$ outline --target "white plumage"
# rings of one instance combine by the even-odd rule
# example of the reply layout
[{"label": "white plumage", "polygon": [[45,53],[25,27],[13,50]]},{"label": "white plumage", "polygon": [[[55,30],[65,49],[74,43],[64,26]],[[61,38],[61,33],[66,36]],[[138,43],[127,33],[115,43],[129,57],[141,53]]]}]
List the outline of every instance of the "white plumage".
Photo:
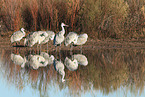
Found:
[{"label": "white plumage", "polygon": [[64,82],[65,81],[64,76],[65,78],[65,73],[64,68],[65,68],[63,63],[60,61],[54,60],[54,65],[55,69],[58,73],[62,75],[62,82]]},{"label": "white plumage", "polygon": [[26,57],[23,58],[22,56],[18,55],[12,53],[11,56],[11,60],[12,60],[14,64],[19,65],[23,68],[24,68],[26,61]]},{"label": "white plumage", "polygon": [[19,41],[17,42],[21,42],[20,41],[24,36],[25,38],[25,31],[24,30],[26,29],[22,28],[21,27],[20,31],[17,31],[12,34],[11,39],[11,43]]},{"label": "white plumage", "polygon": [[43,67],[47,66],[48,62],[44,60],[46,59],[39,55],[29,55],[29,62],[28,62],[30,66],[34,69],[38,69],[39,67]]},{"label": "white plumage", "polygon": [[72,43],[77,43],[78,35],[77,33],[73,32],[69,32],[69,33],[66,37],[64,42],[65,46],[67,46]]},{"label": "white plumage", "polygon": [[64,46],[67,46],[72,43],[74,44],[72,45],[81,45],[81,46],[86,43],[88,36],[86,33],[78,35],[77,33],[73,32],[68,32],[70,33],[66,36],[64,44],[66,45]]},{"label": "white plumage", "polygon": [[31,47],[36,43],[41,44],[41,43],[45,38],[46,37],[49,35],[45,32],[47,31],[34,31],[36,32],[31,32],[26,38],[24,42],[24,45]]},{"label": "white plumage", "polygon": [[85,66],[89,65],[88,64],[88,61],[85,55],[79,54],[74,54],[72,57],[72,58],[77,60],[78,62],[78,64]]},{"label": "white plumage", "polygon": [[55,46],[60,45],[62,45],[60,44],[64,41],[64,37],[65,31],[64,26],[69,26],[63,23],[61,23],[62,30],[55,35],[54,40],[54,44]]},{"label": "white plumage", "polygon": [[50,40],[53,40],[55,35],[56,34],[52,31],[47,31],[45,32],[49,35],[46,37],[45,38],[41,43],[41,44],[45,44],[46,43]]},{"label": "white plumage", "polygon": [[49,62],[47,62],[48,64],[49,65],[53,64],[54,60],[55,59],[53,55],[49,55],[49,54],[45,52],[41,52],[41,54],[40,55],[46,59],[44,60]]},{"label": "white plumage", "polygon": [[42,42],[48,35],[46,32],[47,31],[39,31],[35,33],[39,33],[38,34],[37,38],[38,36],[37,40],[38,38],[38,44],[41,44]]},{"label": "white plumage", "polygon": [[77,70],[78,66],[78,63],[76,59],[72,60],[67,57],[66,56],[64,63],[67,68],[71,71]]},{"label": "white plumage", "polygon": [[84,34],[82,34],[78,35],[77,42],[73,44],[76,45],[82,45],[86,43],[88,36],[85,32]]},{"label": "white plumage", "polygon": [[36,43],[37,43],[38,40],[34,38],[37,36],[38,38],[38,33],[34,32],[32,32],[28,35],[27,36],[24,41],[24,45],[27,46],[31,47]]}]

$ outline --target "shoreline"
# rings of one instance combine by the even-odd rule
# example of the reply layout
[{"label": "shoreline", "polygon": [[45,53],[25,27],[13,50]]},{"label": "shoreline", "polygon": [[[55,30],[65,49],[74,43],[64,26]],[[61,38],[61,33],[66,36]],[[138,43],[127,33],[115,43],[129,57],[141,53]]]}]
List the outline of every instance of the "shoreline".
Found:
[{"label": "shoreline", "polygon": [[[82,47],[83,50],[88,50],[103,49],[130,49],[128,48],[137,49],[145,49],[145,39],[130,39],[132,40],[128,39],[129,40],[125,39],[108,39],[96,40],[88,38],[88,40]],[[10,38],[8,37],[0,37],[0,49],[8,49],[6,50],[12,49],[19,48],[24,50],[30,48],[28,47],[24,47],[23,44],[24,40],[23,38],[20,42],[20,45],[16,47],[15,45],[16,45],[15,43],[11,44],[10,42]],[[48,45],[48,49],[49,51],[53,51],[55,50],[55,46],[53,45],[53,41],[49,41]],[[63,43],[61,46],[61,50],[70,50],[70,45],[66,47],[66,45],[65,47]],[[47,50],[47,44],[42,44],[41,46],[42,51],[45,50],[43,51]],[[81,46],[76,46],[72,48],[74,49],[72,50],[80,50]],[[35,44],[33,48],[32,46],[32,49],[37,49],[37,44]],[[56,48],[59,49],[59,47]]]}]

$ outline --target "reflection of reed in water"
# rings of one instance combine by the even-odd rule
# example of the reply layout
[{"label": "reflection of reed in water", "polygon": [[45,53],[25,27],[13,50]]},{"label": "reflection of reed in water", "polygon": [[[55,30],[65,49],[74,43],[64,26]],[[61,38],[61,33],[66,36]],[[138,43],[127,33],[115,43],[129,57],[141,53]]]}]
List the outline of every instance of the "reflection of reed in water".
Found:
[{"label": "reflection of reed in water", "polygon": [[[92,90],[91,89],[90,85],[94,85],[93,86],[93,90],[100,90],[105,94],[109,94],[107,93],[115,91],[119,88],[122,87],[126,87],[132,91],[135,95],[135,93],[139,93],[141,94],[144,89],[145,69],[145,64],[144,62],[145,58],[145,54],[143,49],[140,50],[132,49],[127,50],[123,49],[102,49],[104,50],[99,49],[101,50],[90,51],[86,51],[82,52],[87,56],[89,63],[90,64],[85,67],[80,65],[76,71],[70,71],[67,69],[65,69],[66,76],[64,77],[69,80],[63,85],[63,87],[60,85],[60,89],[65,89],[67,86],[70,91],[69,95],[70,94],[80,94],[84,92]],[[5,60],[5,62],[2,66],[5,71],[5,75],[8,80],[10,82],[15,84],[18,88],[22,89],[28,83],[26,82],[31,83],[31,84],[35,89],[39,89],[39,90],[41,94],[45,94],[48,89],[49,85],[52,79],[55,84],[60,84],[59,79],[59,76],[56,83],[56,77],[57,73],[55,72],[54,71],[53,65],[50,65],[50,67],[40,68],[38,70],[34,70],[29,68],[24,68],[26,69],[22,72],[23,68],[22,70],[20,66],[14,64],[9,60],[8,64]],[[69,51],[62,51],[62,61],[64,60],[65,56],[69,56]],[[2,56],[5,56],[5,59],[10,59],[10,57],[5,51]],[[25,82],[25,80],[28,76],[29,80]],[[127,90],[123,92],[127,93]],[[79,51],[73,51],[75,52],[73,53],[77,52]],[[90,84],[87,83],[92,83]]]}]

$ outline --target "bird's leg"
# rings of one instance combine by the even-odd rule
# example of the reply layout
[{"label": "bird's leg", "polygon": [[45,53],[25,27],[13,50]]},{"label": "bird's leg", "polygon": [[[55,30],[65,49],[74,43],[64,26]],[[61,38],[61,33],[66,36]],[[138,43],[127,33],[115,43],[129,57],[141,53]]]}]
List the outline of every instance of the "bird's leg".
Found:
[{"label": "bird's leg", "polygon": [[16,46],[16,53],[18,53],[18,48]]},{"label": "bird's leg", "polygon": [[48,41],[47,43],[47,54],[48,52]]},{"label": "bird's leg", "polygon": [[59,52],[59,59],[61,62],[61,52]]},{"label": "bird's leg", "polygon": [[31,46],[30,48],[30,55],[31,53]]},{"label": "bird's leg", "polygon": [[55,51],[57,54],[57,46],[55,46]]},{"label": "bird's leg", "polygon": [[33,53],[32,51],[33,54],[37,53],[37,49],[35,50],[33,45],[32,49]]},{"label": "bird's leg", "polygon": [[38,48],[39,44],[37,44],[37,54],[39,54],[39,49]]},{"label": "bird's leg", "polygon": [[18,52],[20,53],[20,48],[18,48]]},{"label": "bird's leg", "polygon": [[61,49],[61,43],[59,47],[59,53]]},{"label": "bird's leg", "polygon": [[57,46],[54,47],[56,48],[55,53],[56,53],[55,57],[57,60]]},{"label": "bird's leg", "polygon": [[41,51],[41,43],[40,45],[40,53]]},{"label": "bird's leg", "polygon": [[81,44],[80,52],[82,55],[82,46]]},{"label": "bird's leg", "polygon": [[19,44],[20,47],[20,41],[18,42]]},{"label": "bird's leg", "polygon": [[17,46],[17,41],[16,43],[16,48]]},{"label": "bird's leg", "polygon": [[71,42],[70,49],[70,54],[72,57],[72,53],[73,45]]}]

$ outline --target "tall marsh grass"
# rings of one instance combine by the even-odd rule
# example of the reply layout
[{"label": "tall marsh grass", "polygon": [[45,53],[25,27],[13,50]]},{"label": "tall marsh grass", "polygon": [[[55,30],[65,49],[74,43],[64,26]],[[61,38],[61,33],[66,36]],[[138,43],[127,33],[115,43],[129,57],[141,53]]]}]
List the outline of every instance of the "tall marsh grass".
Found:
[{"label": "tall marsh grass", "polygon": [[106,37],[115,38],[130,38],[134,37],[136,38],[140,37],[144,37],[143,26],[145,17],[144,16],[144,12],[142,11],[142,7],[145,6],[145,1],[143,0],[2,0],[0,1],[1,5],[0,16],[2,24],[0,24],[5,26],[5,28],[3,32],[9,31],[13,31],[17,30],[21,27],[23,27],[28,30],[30,31],[39,30],[51,30],[56,31],[60,30],[60,22],[64,22],[69,25],[68,31],[75,31],[79,33],[85,32],[88,33],[91,38],[108,38]]}]

